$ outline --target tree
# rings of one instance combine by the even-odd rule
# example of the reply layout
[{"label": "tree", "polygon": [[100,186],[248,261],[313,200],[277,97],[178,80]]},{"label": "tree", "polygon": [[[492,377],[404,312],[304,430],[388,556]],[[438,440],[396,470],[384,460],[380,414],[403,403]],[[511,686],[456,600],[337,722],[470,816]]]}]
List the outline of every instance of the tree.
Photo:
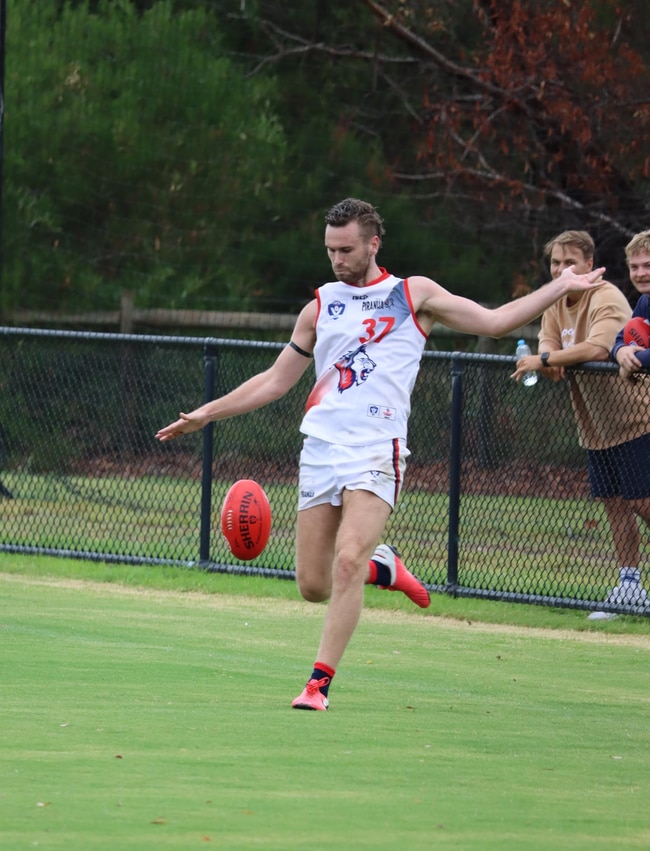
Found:
[{"label": "tree", "polygon": [[218,292],[225,307],[244,307],[256,298],[246,250],[241,247],[266,222],[283,170],[286,140],[273,110],[274,88],[272,79],[244,80],[240,70],[224,55],[216,22],[205,9],[175,13],[168,0],[140,13],[128,0],[58,5],[54,0],[34,0],[12,5],[7,36],[5,207],[3,306],[116,308],[121,288],[135,290],[139,306],[202,306]]},{"label": "tree", "polygon": [[338,121],[362,137],[380,139],[394,188],[419,200],[423,216],[440,204],[467,232],[500,246],[521,241],[527,256],[537,256],[548,236],[569,226],[591,230],[612,278],[626,281],[621,246],[638,230],[650,226],[650,166],[649,147],[650,109],[646,5],[642,0],[626,3],[624,8],[614,0],[573,3],[568,0],[470,0],[432,4],[418,0],[360,0],[342,9],[316,4],[320,14],[291,11],[277,2],[257,2],[253,74],[267,73],[272,66],[280,77],[299,70],[309,78],[312,91],[323,89],[339,109]]}]

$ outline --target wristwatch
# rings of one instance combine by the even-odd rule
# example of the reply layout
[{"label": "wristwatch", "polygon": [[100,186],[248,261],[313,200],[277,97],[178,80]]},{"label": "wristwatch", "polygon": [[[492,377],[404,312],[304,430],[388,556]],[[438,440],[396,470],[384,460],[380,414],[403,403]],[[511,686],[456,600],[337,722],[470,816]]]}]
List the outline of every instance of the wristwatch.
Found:
[{"label": "wristwatch", "polygon": [[541,354],[540,357],[542,365],[543,368],[547,368],[549,366],[548,362],[550,354],[550,352],[546,351]]}]

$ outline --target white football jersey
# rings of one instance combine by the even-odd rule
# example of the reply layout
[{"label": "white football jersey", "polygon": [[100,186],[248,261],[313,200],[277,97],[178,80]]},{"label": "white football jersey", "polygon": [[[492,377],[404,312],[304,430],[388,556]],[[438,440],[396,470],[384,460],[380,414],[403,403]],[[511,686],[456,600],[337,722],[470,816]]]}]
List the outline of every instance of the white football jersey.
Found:
[{"label": "white football jersey", "polygon": [[316,382],[308,398],[301,429],[303,433],[333,443],[360,445],[390,438],[406,438],[411,396],[427,336],[415,318],[407,281],[399,279],[382,269],[382,276],[363,288],[337,281],[325,284],[316,291],[318,310],[314,355],[316,372]]}]

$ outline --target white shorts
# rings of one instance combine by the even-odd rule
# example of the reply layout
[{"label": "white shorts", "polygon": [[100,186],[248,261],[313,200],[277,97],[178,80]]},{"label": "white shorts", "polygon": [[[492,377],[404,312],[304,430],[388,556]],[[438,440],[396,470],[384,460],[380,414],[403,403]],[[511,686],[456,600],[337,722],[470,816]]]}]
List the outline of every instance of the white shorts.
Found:
[{"label": "white shorts", "polygon": [[304,440],[300,461],[298,511],[322,504],[342,505],[342,491],[361,489],[372,492],[394,508],[398,499],[409,454],[405,441],[397,438],[368,445],[347,446],[328,442],[309,436]]}]

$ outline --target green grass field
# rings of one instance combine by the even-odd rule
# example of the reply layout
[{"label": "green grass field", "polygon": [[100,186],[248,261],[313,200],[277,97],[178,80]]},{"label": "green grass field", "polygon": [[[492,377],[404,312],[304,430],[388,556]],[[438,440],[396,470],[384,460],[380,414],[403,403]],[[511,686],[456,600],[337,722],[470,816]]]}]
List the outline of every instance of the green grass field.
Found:
[{"label": "green grass field", "polygon": [[415,610],[401,596],[368,588],[368,605],[331,690],[328,713],[297,712],[288,706],[309,673],[320,631],[323,609],[299,601],[293,583],[159,568],[130,568],[7,555],[0,557],[2,703],[1,707],[0,846],[4,851],[27,848],[60,849],[302,849],[607,849],[647,848],[650,843],[650,724],[650,631],[647,619],[624,618],[591,626],[582,614],[434,596],[430,611]]}]

